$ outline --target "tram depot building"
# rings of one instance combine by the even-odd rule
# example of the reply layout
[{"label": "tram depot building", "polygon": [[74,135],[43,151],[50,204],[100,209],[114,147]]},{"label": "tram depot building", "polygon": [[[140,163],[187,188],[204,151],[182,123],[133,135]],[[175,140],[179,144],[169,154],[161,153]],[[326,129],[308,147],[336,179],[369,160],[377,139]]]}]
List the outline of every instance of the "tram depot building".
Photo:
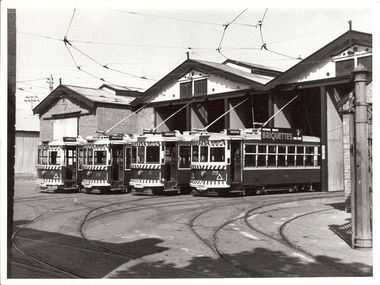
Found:
[{"label": "tram depot building", "polygon": [[[360,64],[366,67],[369,72],[367,84],[367,100],[371,111],[372,72],[372,35],[356,31],[348,31],[291,68],[284,72],[252,63],[230,60],[220,63],[188,59],[181,64],[144,92],[141,92],[103,84],[99,89],[65,85],[60,85],[32,110],[40,116],[40,141],[47,141],[61,138],[65,136],[97,136],[96,132],[103,132],[109,130],[108,134],[121,133],[142,133],[143,129],[152,129],[161,124],[157,131],[187,130],[204,128],[227,111],[232,110],[208,128],[208,132],[219,132],[225,129],[233,129],[258,127],[272,116],[276,114],[266,127],[300,129],[303,135],[320,136],[322,157],[321,170],[321,191],[345,191],[346,195],[351,191],[350,178],[350,148],[348,130],[348,115],[343,111],[347,109],[355,88],[352,71]],[[122,119],[141,108],[136,114],[118,124]],[[163,121],[179,110],[172,118],[163,123]],[[280,109],[294,98],[290,105]],[[243,104],[236,106],[243,100],[249,98]]]}]

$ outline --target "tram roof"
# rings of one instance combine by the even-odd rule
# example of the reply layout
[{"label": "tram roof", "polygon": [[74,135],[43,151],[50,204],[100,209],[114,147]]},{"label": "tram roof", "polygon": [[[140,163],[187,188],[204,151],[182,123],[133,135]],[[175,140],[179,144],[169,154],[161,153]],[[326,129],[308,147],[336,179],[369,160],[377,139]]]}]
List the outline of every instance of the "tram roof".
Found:
[{"label": "tram roof", "polygon": [[175,131],[174,134],[170,135],[165,135],[165,133],[149,133],[137,136],[134,141],[138,141],[151,142],[161,142],[166,141],[171,142],[182,141],[186,141],[190,142],[192,139],[196,134],[192,134],[187,132],[181,133],[179,131]]},{"label": "tram roof", "polygon": [[95,137],[86,137],[87,143],[92,144],[126,144],[131,143],[133,138],[132,138],[128,135],[124,135],[123,134],[122,139],[111,139],[107,136]]},{"label": "tram roof", "polygon": [[40,145],[51,146],[62,146],[66,145],[69,146],[84,145],[86,142],[86,140],[81,137],[77,137],[75,141],[65,141],[64,139],[54,140],[46,142],[41,142]]}]

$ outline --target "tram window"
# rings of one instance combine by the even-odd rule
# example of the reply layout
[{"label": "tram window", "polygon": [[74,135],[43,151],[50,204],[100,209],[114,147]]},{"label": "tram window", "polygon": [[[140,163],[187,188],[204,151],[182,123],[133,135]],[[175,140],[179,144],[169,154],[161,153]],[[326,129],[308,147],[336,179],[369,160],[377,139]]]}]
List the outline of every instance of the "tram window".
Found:
[{"label": "tram window", "polygon": [[82,169],[82,166],[84,162],[83,163],[84,159],[84,155],[83,157],[84,153],[84,151],[81,147],[79,150],[78,168],[78,169]]},{"label": "tram window", "polygon": [[266,153],[266,145],[259,145],[258,148],[258,153]]},{"label": "tram window", "polygon": [[300,155],[299,153],[296,157],[296,166],[304,166],[304,155],[302,154]]},{"label": "tram window", "polygon": [[159,146],[147,146],[146,149],[146,163],[159,163],[159,150],[160,150]]},{"label": "tram window", "polygon": [[304,154],[304,147],[302,146],[297,146],[297,154]]},{"label": "tram window", "polygon": [[225,148],[223,147],[211,147],[210,150],[210,156],[211,162],[224,162],[225,160]]},{"label": "tram window", "polygon": [[268,146],[268,153],[276,153],[276,146]]},{"label": "tram window", "polygon": [[282,167],[286,166],[285,159],[285,155],[278,155],[277,164],[278,167]]},{"label": "tram window", "polygon": [[92,165],[93,163],[93,150],[94,149],[90,148],[89,147],[87,155],[87,159],[88,161],[87,160],[88,165]]},{"label": "tram window", "polygon": [[60,157],[58,151],[51,151],[50,153],[49,160],[49,164],[52,165],[56,165],[60,164]]},{"label": "tram window", "polygon": [[47,149],[43,149],[42,152],[42,163],[43,165],[47,165],[48,163],[48,153]]},{"label": "tram window", "polygon": [[258,155],[257,158],[257,166],[266,166],[266,155]]},{"label": "tram window", "polygon": [[306,152],[304,153],[309,154],[314,154],[314,147],[306,147],[305,150],[306,148]]},{"label": "tram window", "polygon": [[200,149],[200,162],[208,162],[208,146],[201,146]]},{"label": "tram window", "polygon": [[76,151],[72,149],[68,149],[70,150],[67,150],[67,162],[66,160],[67,165],[74,165],[76,162]]},{"label": "tram window", "polygon": [[245,157],[245,166],[248,167],[255,167],[256,165],[256,155],[248,154],[246,154]]},{"label": "tram window", "polygon": [[87,148],[84,148],[83,151],[83,164],[85,164],[86,166],[87,162]]},{"label": "tram window", "polygon": [[40,164],[38,165],[42,164],[42,149],[40,148],[38,148],[38,151],[37,164]]},{"label": "tram window", "polygon": [[94,164],[97,165],[105,165],[106,163],[106,151],[94,151]]},{"label": "tram window", "polygon": [[295,153],[295,147],[293,146],[288,146],[288,153]]},{"label": "tram window", "polygon": [[125,160],[126,165],[125,166],[126,169],[130,169],[131,161],[131,149],[130,147],[126,147],[125,150],[126,155]]},{"label": "tram window", "polygon": [[286,151],[286,147],[284,146],[278,146],[278,153],[285,153]]},{"label": "tram window", "polygon": [[317,159],[318,166],[321,166],[321,157],[322,156],[318,155],[318,161]]},{"label": "tram window", "polygon": [[144,164],[145,160],[145,150],[144,146],[138,146],[137,153],[137,163],[142,164]]},{"label": "tram window", "polygon": [[256,153],[256,145],[245,145],[245,152],[248,153]]},{"label": "tram window", "polygon": [[268,166],[276,166],[276,155],[268,155]]},{"label": "tram window", "polygon": [[312,155],[305,155],[305,166],[314,166],[314,156]]},{"label": "tram window", "polygon": [[190,146],[179,146],[179,159],[180,157],[179,166],[181,168],[190,168]]},{"label": "tram window", "polygon": [[136,146],[132,146],[132,152],[131,163],[135,163],[138,161],[136,160],[137,154],[137,148]]},{"label": "tram window", "polygon": [[193,146],[192,147],[192,161],[194,162],[198,162],[199,160],[199,146],[195,145]]}]

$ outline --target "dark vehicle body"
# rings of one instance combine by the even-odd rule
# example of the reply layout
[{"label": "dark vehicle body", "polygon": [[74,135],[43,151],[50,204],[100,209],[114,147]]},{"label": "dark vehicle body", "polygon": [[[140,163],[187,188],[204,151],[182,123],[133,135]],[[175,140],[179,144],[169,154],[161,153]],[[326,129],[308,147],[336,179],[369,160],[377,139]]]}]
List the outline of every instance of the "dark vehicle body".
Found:
[{"label": "dark vehicle body", "polygon": [[130,174],[130,169],[128,164],[130,153],[131,136],[127,135],[110,135],[112,136],[93,138],[87,138],[87,142],[83,149],[83,173],[82,184],[86,191],[89,193],[94,190],[98,190],[102,193],[107,193],[111,191],[127,191]]},{"label": "dark vehicle body", "polygon": [[[321,155],[319,138],[310,136],[290,136],[288,140],[274,139],[263,139],[262,131],[252,130],[234,130],[234,132],[225,131],[224,133],[204,133],[192,139],[192,173],[190,185],[194,194],[214,194],[221,195],[229,193],[251,194],[260,193],[265,193],[269,191],[297,191],[318,189],[320,182],[320,165]],[[273,129],[279,135],[279,129]]]},{"label": "dark vehicle body", "polygon": [[190,141],[193,136],[187,133],[182,134],[177,131],[164,133],[146,133],[137,137],[132,143],[131,158],[131,178],[129,183],[132,188],[132,194],[158,194],[162,192],[184,194],[190,191],[189,185],[191,172],[190,163]]},{"label": "dark vehicle body", "polygon": [[82,177],[80,153],[83,151],[83,146],[85,142],[81,137],[63,137],[63,140],[46,141],[41,143],[38,147],[37,174],[37,178],[36,185],[42,190],[48,190],[79,191]]}]

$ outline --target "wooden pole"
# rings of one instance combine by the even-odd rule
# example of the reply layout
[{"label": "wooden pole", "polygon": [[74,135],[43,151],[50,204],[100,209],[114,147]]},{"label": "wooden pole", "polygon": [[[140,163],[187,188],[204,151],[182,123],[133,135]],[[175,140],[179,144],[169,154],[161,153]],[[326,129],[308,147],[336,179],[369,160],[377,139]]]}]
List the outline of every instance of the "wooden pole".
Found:
[{"label": "wooden pole", "polygon": [[366,86],[368,70],[360,63],[353,71],[355,84],[355,165],[355,210],[354,221],[355,228],[353,229],[354,237],[354,248],[361,249],[372,247],[372,238],[370,225],[369,196],[369,187],[368,178],[369,174],[368,161],[368,122],[366,92]]}]

